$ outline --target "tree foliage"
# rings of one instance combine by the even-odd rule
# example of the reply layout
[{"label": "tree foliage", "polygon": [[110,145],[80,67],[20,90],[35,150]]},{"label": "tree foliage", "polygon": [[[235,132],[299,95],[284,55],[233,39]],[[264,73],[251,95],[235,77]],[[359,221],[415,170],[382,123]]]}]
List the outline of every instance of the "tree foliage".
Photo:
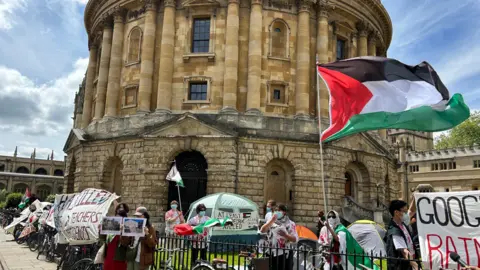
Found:
[{"label": "tree foliage", "polygon": [[20,193],[12,193],[8,195],[6,199],[6,208],[17,208],[20,203],[24,194]]},{"label": "tree foliage", "polygon": [[440,135],[436,140],[435,147],[436,149],[455,148],[453,147],[465,146],[480,145],[480,112],[478,111],[473,113],[472,113],[470,117],[465,121],[452,129],[445,134]]},{"label": "tree foliage", "polygon": [[44,200],[47,202],[54,203],[55,199],[56,194],[55,196],[55,194],[51,194]]}]

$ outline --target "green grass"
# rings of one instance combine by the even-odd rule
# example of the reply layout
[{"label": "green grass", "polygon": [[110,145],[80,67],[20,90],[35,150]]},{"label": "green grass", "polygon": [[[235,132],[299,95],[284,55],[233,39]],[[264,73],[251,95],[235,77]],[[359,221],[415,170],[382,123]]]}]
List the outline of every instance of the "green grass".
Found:
[{"label": "green grass", "polygon": [[[246,261],[244,257],[239,257],[239,254],[234,252],[220,253],[214,254],[214,252],[208,253],[207,251],[207,258],[211,263],[215,259],[223,259],[227,261],[227,265],[231,267],[240,265],[242,270],[247,269],[246,265]],[[187,267],[186,269],[191,269],[190,265],[191,259],[191,249],[188,249],[183,256],[183,265]],[[161,261],[164,261],[168,259],[168,255],[164,252],[157,252],[156,261],[157,269],[160,270],[159,266],[161,265]],[[174,269],[180,269],[181,264],[178,260],[179,253],[175,253],[175,256],[172,257],[172,265]]]}]

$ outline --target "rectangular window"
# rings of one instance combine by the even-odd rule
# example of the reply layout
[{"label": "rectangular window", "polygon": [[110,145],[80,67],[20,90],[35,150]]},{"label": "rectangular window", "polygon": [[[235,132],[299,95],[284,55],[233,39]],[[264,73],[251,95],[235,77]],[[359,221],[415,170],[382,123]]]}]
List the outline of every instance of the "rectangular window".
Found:
[{"label": "rectangular window", "polygon": [[410,168],[410,172],[419,172],[419,165],[411,165]]},{"label": "rectangular window", "polygon": [[195,53],[205,53],[209,52],[210,32],[210,18],[197,18],[199,19],[194,19],[193,24],[192,52]]},{"label": "rectangular window", "polygon": [[207,100],[207,82],[191,82],[189,86],[189,92],[188,96],[189,100]]},{"label": "rectangular window", "polygon": [[473,167],[475,168],[479,168],[480,166],[480,160],[474,160],[473,163]]},{"label": "rectangular window", "polygon": [[431,171],[434,171],[435,169],[435,164],[431,164]]},{"label": "rectangular window", "polygon": [[124,105],[124,107],[131,106],[136,106],[137,104],[137,86],[133,86],[125,88]]},{"label": "rectangular window", "polygon": [[450,162],[448,164],[449,168],[447,169],[452,170],[456,169],[456,162]]},{"label": "rectangular window", "polygon": [[273,100],[278,102],[279,101],[281,100],[281,90],[279,89],[274,89],[273,96]]},{"label": "rectangular window", "polygon": [[337,57],[336,61],[341,60],[346,58],[345,53],[345,41],[340,39],[337,39],[337,44],[336,48],[337,52]]}]

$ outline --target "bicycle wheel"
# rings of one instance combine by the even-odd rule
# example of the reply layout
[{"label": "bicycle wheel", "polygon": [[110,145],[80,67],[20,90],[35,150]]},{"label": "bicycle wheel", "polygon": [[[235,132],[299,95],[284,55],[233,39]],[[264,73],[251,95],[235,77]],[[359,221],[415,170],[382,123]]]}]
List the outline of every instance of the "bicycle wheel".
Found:
[{"label": "bicycle wheel", "polygon": [[212,266],[204,264],[200,264],[198,265],[191,269],[194,270],[215,270]]},{"label": "bicycle wheel", "polygon": [[80,260],[76,262],[75,262],[71,268],[68,269],[72,270],[81,270],[90,269],[90,267],[94,265],[94,261],[92,259],[88,258],[85,258]]},{"label": "bicycle wheel", "polygon": [[28,246],[30,250],[31,251],[33,252],[37,250],[39,246],[38,239],[38,233],[32,233],[28,239]]}]

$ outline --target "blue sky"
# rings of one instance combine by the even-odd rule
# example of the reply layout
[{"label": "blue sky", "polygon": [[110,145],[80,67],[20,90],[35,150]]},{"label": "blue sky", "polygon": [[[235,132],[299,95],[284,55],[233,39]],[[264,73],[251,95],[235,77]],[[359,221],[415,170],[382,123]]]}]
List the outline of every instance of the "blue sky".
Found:
[{"label": "blue sky", "polygon": [[[38,157],[45,158],[51,150],[55,150],[55,159],[63,159],[63,146],[72,124],[73,106],[74,95],[84,76],[88,62],[87,38],[83,22],[83,11],[87,0],[0,0],[0,155],[13,153],[15,146],[19,146],[19,155],[29,156],[35,147]],[[394,30],[393,40],[388,52],[388,56],[412,65],[427,61],[435,68],[451,92],[461,92],[471,109],[480,109],[480,30],[480,0],[382,0],[392,19]]]}]

